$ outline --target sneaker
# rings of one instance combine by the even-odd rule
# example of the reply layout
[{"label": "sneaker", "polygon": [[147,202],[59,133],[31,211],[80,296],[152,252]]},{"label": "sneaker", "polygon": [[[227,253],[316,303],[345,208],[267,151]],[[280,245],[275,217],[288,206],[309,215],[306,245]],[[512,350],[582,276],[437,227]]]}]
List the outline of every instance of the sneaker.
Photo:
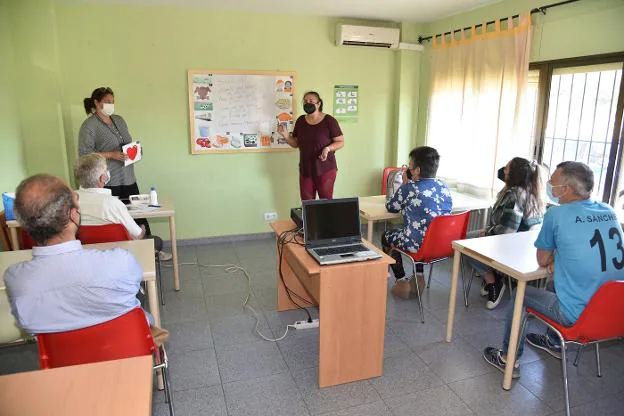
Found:
[{"label": "sneaker", "polygon": [[395,284],[391,289],[391,293],[396,297],[404,299],[409,299],[411,290],[410,283],[409,279],[402,278],[397,280]]},{"label": "sneaker", "polygon": [[528,333],[526,336],[526,341],[531,345],[536,348],[540,349],[547,352],[552,356],[558,359],[561,359],[561,346],[552,344],[548,336],[544,334]]},{"label": "sneaker", "polygon": [[[504,360],[502,350],[492,347],[486,347],[483,352],[483,358],[491,365],[495,367],[504,373],[506,365],[505,358]],[[516,379],[520,377],[519,361],[517,359],[512,372],[512,378]]]},{"label": "sneaker", "polygon": [[488,296],[488,291],[486,288],[487,283],[483,280],[481,284],[480,292],[480,296],[484,297]]},{"label": "sneaker", "polygon": [[491,284],[486,285],[488,292],[488,300],[485,306],[489,311],[497,307],[500,303],[504,294],[506,286],[501,280],[496,280],[496,282]]},{"label": "sneaker", "polygon": [[160,262],[161,261],[168,261],[172,260],[172,254],[167,252],[161,251],[158,254]]}]

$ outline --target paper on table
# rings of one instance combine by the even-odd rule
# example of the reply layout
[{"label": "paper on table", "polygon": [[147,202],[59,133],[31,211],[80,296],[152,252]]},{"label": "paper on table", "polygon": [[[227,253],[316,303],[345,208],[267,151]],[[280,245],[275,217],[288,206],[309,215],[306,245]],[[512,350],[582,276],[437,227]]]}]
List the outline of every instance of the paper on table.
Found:
[{"label": "paper on table", "polygon": [[127,159],[125,161],[124,166],[127,166],[133,164],[142,159],[142,147],[139,141],[135,141],[122,146],[122,152],[127,155]]}]

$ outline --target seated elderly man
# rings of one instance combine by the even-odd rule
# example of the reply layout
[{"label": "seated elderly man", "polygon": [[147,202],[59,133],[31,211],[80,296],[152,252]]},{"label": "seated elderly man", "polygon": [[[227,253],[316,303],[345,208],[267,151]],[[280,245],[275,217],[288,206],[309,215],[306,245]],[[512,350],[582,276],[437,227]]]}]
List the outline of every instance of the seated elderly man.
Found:
[{"label": "seated elderly man", "polygon": [[[32,249],[33,259],[10,266],[6,271],[4,277],[12,312],[21,327],[30,334],[60,332],[83,328],[109,321],[126,313],[140,305],[137,297],[143,273],[139,263],[128,251],[121,249],[102,250],[85,249],[75,237],[81,222],[80,204],[76,194],[59,178],[48,175],[35,175],[23,181],[17,188],[14,208],[17,219],[38,245]],[[150,315],[146,313],[148,320],[153,321]]]},{"label": "seated elderly man", "polygon": [[[622,228],[612,207],[604,203],[590,199],[594,184],[594,174],[588,166],[580,162],[567,161],[559,164],[547,184],[547,192],[551,200],[560,205],[551,207],[545,214],[542,227],[535,243],[538,264],[553,271],[554,291],[546,291],[530,286],[526,288],[524,304],[565,326],[573,326],[596,291],[607,281],[624,279],[624,250],[622,246]],[[502,350],[494,347],[486,347],[483,354],[485,361],[504,372],[511,328],[513,309],[513,301],[508,310]],[[527,342],[561,360],[561,347],[558,337],[550,330],[543,334],[530,333],[526,335]],[[524,334],[520,335],[518,357],[522,355],[524,344]],[[521,377],[517,360],[513,372],[513,378]]]},{"label": "seated elderly man", "polygon": [[[92,153],[81,157],[76,161],[74,172],[75,178],[79,186],[78,194],[80,202],[82,219],[82,225],[122,224],[133,239],[150,238],[154,239],[155,250],[162,254],[163,241],[159,236],[145,235],[145,226],[139,226],[130,215],[125,205],[117,198],[112,195],[110,189],[104,188],[110,178],[110,174],[107,169],[106,159],[98,153]],[[161,260],[169,260],[161,255]],[[166,258],[169,253],[163,253]]]}]

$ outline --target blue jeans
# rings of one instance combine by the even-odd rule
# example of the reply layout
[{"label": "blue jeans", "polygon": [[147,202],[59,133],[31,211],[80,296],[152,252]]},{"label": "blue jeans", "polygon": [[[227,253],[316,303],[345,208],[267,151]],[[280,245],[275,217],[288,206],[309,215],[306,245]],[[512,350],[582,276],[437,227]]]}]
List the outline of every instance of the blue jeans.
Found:
[{"label": "blue jeans", "polygon": [[476,271],[482,276],[487,271],[495,272],[493,271],[495,270],[486,265],[471,257],[466,256],[467,258],[468,266],[472,268]]},{"label": "blue jeans", "polygon": [[[551,319],[556,322],[566,326],[570,326],[575,323],[570,321],[564,315],[560,308],[559,300],[553,291],[539,289],[531,286],[527,286],[524,299],[524,308],[529,307]],[[514,302],[511,302],[508,307],[503,345],[503,353],[507,354],[513,314]],[[547,329],[547,335],[552,345],[560,345],[559,337],[551,330]],[[517,358],[521,356],[523,352],[525,337],[524,331],[519,338],[519,344]],[[523,315],[527,312],[523,310]]]}]

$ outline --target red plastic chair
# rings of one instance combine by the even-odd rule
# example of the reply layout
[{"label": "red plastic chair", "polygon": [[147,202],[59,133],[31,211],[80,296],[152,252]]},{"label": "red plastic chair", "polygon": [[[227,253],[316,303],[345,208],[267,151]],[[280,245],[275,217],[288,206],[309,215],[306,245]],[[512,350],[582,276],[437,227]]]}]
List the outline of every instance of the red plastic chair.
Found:
[{"label": "red plastic chair", "polygon": [[36,335],[38,343],[40,365],[41,369],[45,369],[129,358],[148,355],[156,355],[156,363],[154,370],[162,369],[166,400],[169,404],[170,414],[174,416],[173,400],[168,369],[168,360],[164,347],[157,348],[152,338],[145,314],[141,308],[136,308],[113,320],[89,327],[65,332],[40,334]]},{"label": "red plastic chair", "polygon": [[385,167],[383,171],[382,181],[381,188],[381,193],[382,195],[386,195],[387,191],[387,182],[389,175],[394,171],[401,170],[404,168],[398,167]]},{"label": "red plastic chair", "polygon": [[[452,242],[456,240],[461,240],[466,238],[468,224],[470,211],[455,214],[438,216],[433,219],[428,227],[424,239],[417,253],[413,253],[405,252],[394,247],[391,251],[397,251],[412,264],[414,276],[416,275],[416,264],[430,265],[427,287],[430,287],[433,265],[438,262],[448,259],[454,255],[454,251],[452,247]],[[418,285],[418,280],[416,279],[417,294],[421,316],[421,322],[424,323],[424,315],[422,302]],[[463,262],[462,265],[462,283],[465,288],[463,273]]]},{"label": "red plastic chair", "polygon": [[80,227],[77,237],[83,244],[93,244],[110,242],[127,241],[132,240],[125,227],[121,224],[106,224],[104,225],[85,225]]},{"label": "red plastic chair", "polygon": [[[610,340],[624,337],[624,286],[624,281],[609,281],[601,286],[591,299],[574,325],[570,327],[563,326],[531,308],[527,308],[527,312],[521,328],[521,333],[523,333],[529,318],[535,318],[543,322],[559,336],[561,344],[561,361],[566,415],[570,416],[570,410],[566,360],[566,352],[567,344],[578,344],[580,349],[590,344],[595,344],[597,371],[598,378],[602,376],[600,364],[599,343]],[[578,356],[575,364],[577,364]]]},{"label": "red plastic chair", "polygon": [[32,247],[36,245],[33,239],[32,238],[24,228],[20,228],[21,232],[21,249],[23,250],[27,250],[32,249]]}]

